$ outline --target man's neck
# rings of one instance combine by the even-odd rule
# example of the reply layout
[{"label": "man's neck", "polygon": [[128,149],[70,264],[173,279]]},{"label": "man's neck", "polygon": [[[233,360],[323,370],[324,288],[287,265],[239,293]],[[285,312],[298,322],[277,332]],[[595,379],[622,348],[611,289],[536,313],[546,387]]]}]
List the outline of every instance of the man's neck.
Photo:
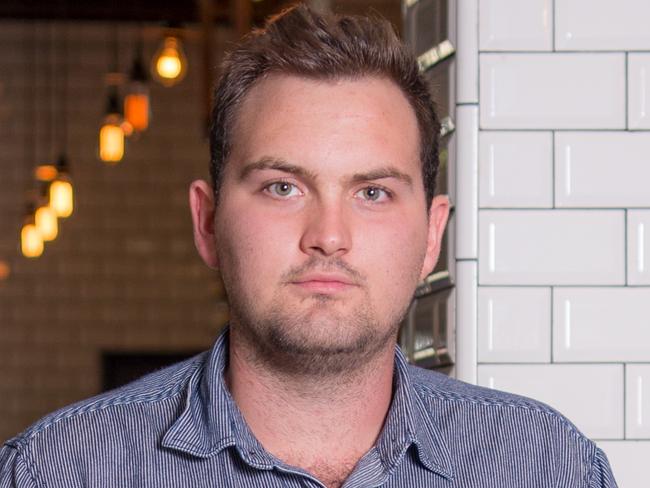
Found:
[{"label": "man's neck", "polygon": [[394,344],[378,354],[360,370],[351,372],[344,377],[328,378],[306,378],[297,374],[290,377],[261,367],[256,363],[248,361],[245,346],[231,336],[228,368],[226,372],[226,381],[233,397],[251,430],[266,450],[288,464],[304,468],[319,477],[329,477],[333,481],[327,486],[338,486],[334,479],[341,476],[345,479],[356,463],[375,443],[383,426],[391,402],[394,364]]}]

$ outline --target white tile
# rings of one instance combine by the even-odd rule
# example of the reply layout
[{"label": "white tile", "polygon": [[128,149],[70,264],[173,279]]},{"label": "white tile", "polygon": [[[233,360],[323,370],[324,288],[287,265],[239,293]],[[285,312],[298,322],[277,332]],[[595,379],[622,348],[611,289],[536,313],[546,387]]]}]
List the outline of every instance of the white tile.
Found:
[{"label": "white tile", "polygon": [[548,132],[536,132],[480,131],[479,136],[479,197],[480,207],[553,207],[553,149],[552,134]]},{"label": "white tile", "polygon": [[631,285],[650,285],[650,249],[650,210],[628,210],[627,215],[627,283]]},{"label": "white tile", "polygon": [[477,265],[475,261],[459,261],[456,267],[456,338],[456,353],[454,371],[454,376],[459,380],[474,384],[477,380],[477,371],[476,367],[477,361],[476,346],[477,334]]},{"label": "white tile", "polygon": [[479,362],[550,362],[551,336],[551,292],[549,288],[524,287],[479,287],[478,294],[478,354]]},{"label": "white tile", "polygon": [[550,405],[568,418],[588,437],[603,439],[615,439],[623,437],[623,365],[588,364],[590,365],[479,365],[479,385],[509,392],[533,398]]},{"label": "white tile", "polygon": [[456,24],[457,30],[456,62],[457,78],[457,103],[478,103],[478,34],[477,30],[478,18],[478,0],[457,0],[457,18],[462,20]]},{"label": "white tile", "polygon": [[555,288],[553,297],[554,351],[554,360],[559,362],[568,361],[650,361],[650,328],[647,323],[650,312],[650,288],[617,287],[613,288],[594,287],[590,288]]},{"label": "white tile", "polygon": [[481,210],[479,214],[479,284],[510,285],[611,285],[625,284],[625,243],[624,211],[606,210],[598,211],[580,210]]},{"label": "white tile", "polygon": [[650,439],[650,364],[627,364],[626,370],[626,438],[640,439],[641,438]]},{"label": "white tile", "polygon": [[458,197],[455,203],[456,225],[457,238],[456,243],[456,259],[476,259],[477,255],[478,185],[478,107],[474,105],[464,105],[457,108],[456,151],[456,171],[455,175],[457,188],[456,193]]},{"label": "white tile", "polygon": [[650,18],[650,3],[646,0],[618,0],[614,3],[610,0],[555,0],[555,47],[559,50],[646,50],[650,48],[650,29],[648,29],[648,18]]},{"label": "white tile", "polygon": [[625,127],[625,54],[601,53],[578,54],[566,53],[496,54],[480,54],[480,70],[481,128],[508,129],[616,129]]},{"label": "white tile", "polygon": [[628,127],[631,129],[650,129],[650,54],[644,54],[632,53],[628,55]]},{"label": "white tile", "polygon": [[650,456],[650,442],[630,441],[600,441],[597,444],[605,453],[610,463],[615,478],[619,487],[624,488],[648,488],[648,471],[647,467]]},{"label": "white tile", "polygon": [[489,51],[498,50],[518,51],[543,50],[552,50],[552,0],[482,0],[480,6],[479,29],[480,49]]},{"label": "white tile", "polygon": [[650,206],[650,193],[648,185],[650,178],[650,165],[647,158],[650,153],[650,134],[643,132],[558,132],[555,136],[555,204],[559,207],[621,207]]}]

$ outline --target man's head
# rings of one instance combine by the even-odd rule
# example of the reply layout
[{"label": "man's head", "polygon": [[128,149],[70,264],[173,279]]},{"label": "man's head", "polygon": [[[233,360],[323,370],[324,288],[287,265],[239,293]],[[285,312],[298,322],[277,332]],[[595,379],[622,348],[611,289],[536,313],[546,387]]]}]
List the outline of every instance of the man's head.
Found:
[{"label": "man's head", "polygon": [[[233,340],[245,345],[251,359],[295,375],[330,375],[353,370],[381,352],[390,351],[416,285],[435,266],[449,207],[445,197],[427,197],[433,190],[434,164],[421,159],[434,157],[438,125],[425,88],[418,76],[415,61],[381,24],[367,19],[323,19],[301,6],[279,18],[266,29],[278,31],[265,41],[260,33],[244,43],[265,45],[263,57],[257,47],[241,48],[228,61],[217,92],[212,145],[213,169],[220,199],[216,206],[213,189],[204,182],[193,182],[190,193],[196,245],[205,263],[221,271],[230,306]],[[298,51],[309,55],[309,47],[328,51],[326,67],[339,74],[316,73],[317,61],[302,60],[303,71],[296,70]],[[287,69],[268,69],[270,57],[277,60],[286,58]],[[416,101],[403,89],[406,79],[410,88],[424,91]],[[229,86],[249,72],[249,84]],[[380,70],[378,65],[391,66],[391,72]]]},{"label": "man's head", "polygon": [[301,4],[271,19],[265,29],[255,31],[225,58],[222,77],[216,87],[210,132],[211,165],[210,169],[213,186],[218,203],[223,168],[232,150],[232,136],[241,103],[254,85],[271,74],[293,75],[316,80],[355,79],[368,76],[386,78],[398,86],[411,104],[418,121],[420,136],[420,154],[427,205],[433,200],[438,164],[438,137],[440,126],[430,95],[413,56],[399,40],[387,20],[352,16],[324,17]]}]

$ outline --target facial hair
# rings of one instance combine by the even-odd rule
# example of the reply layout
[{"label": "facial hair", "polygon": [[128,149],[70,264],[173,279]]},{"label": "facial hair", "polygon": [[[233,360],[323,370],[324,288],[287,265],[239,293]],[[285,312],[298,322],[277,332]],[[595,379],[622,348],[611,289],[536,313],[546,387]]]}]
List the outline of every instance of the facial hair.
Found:
[{"label": "facial hair", "polygon": [[[284,284],[274,293],[271,303],[262,310],[247,294],[227,286],[231,319],[231,334],[245,343],[249,361],[287,376],[321,379],[345,377],[371,363],[373,358],[395,343],[400,324],[408,310],[410,303],[397,304],[394,315],[378,318],[372,307],[364,278],[340,259],[325,262],[320,258],[312,257],[308,262],[285,273],[280,281]],[[343,298],[314,293],[303,299],[304,305],[293,309],[285,305],[282,295],[283,289],[297,277],[311,271],[327,272],[334,270],[345,273],[359,287],[359,291],[365,294],[362,304],[343,314],[335,303]]]}]

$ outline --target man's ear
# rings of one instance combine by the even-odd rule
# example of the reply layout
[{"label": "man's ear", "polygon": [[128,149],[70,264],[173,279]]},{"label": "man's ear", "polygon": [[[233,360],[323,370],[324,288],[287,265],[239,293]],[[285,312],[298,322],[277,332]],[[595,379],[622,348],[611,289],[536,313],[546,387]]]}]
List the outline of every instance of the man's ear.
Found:
[{"label": "man's ear", "polygon": [[189,200],[192,217],[194,239],[195,245],[199,254],[208,267],[214,269],[218,269],[218,261],[216,247],[215,222],[214,224],[215,214],[214,195],[211,186],[206,182],[202,180],[196,180],[190,185],[189,194]]},{"label": "man's ear", "polygon": [[439,195],[433,198],[429,212],[429,223],[427,243],[427,248],[423,265],[420,277],[420,281],[424,280],[431,272],[437,263],[441,248],[442,239],[448,218],[450,209],[449,200],[446,195]]}]

